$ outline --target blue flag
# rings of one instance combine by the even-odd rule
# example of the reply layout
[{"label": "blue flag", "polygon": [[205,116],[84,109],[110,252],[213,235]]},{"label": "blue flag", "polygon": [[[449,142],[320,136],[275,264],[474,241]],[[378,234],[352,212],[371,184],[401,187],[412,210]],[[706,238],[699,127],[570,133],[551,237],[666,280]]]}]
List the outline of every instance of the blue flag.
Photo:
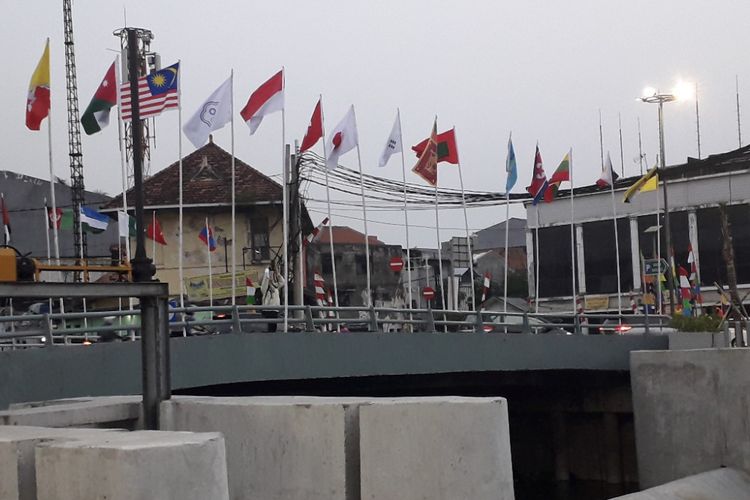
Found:
[{"label": "blue flag", "polygon": [[168,67],[156,71],[148,75],[146,79],[150,91],[152,96],[155,96],[166,93],[171,90],[177,91],[178,87],[178,76],[179,62]]},{"label": "blue flag", "polygon": [[506,170],[507,174],[506,187],[506,193],[510,192],[517,180],[517,171],[516,158],[512,142],[512,139],[509,135],[508,147],[508,151],[506,161]]}]

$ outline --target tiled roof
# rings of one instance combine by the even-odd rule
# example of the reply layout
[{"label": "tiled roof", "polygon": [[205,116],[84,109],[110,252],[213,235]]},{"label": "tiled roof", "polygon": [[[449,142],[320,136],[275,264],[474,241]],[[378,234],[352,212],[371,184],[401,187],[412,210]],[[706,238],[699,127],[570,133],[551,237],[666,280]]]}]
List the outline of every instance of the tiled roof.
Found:
[{"label": "tiled roof", "polygon": [[[209,143],[183,158],[183,201],[184,205],[201,204],[231,205],[231,154],[209,140]],[[235,157],[236,179],[236,204],[240,206],[259,202],[282,201],[282,189],[281,185]],[[178,205],[179,201],[179,162],[176,162],[144,181],[144,206]],[[122,206],[121,195],[104,204],[102,208],[116,208]],[[134,194],[132,189],[127,192],[128,205],[133,205]]]},{"label": "tiled roof", "polygon": [[[364,234],[353,229],[347,226],[335,226],[332,228],[333,232],[334,244],[365,244]],[[328,243],[330,231],[328,227],[323,227],[315,242],[318,243]],[[368,237],[370,245],[379,246],[386,245],[375,236],[370,235]]]}]

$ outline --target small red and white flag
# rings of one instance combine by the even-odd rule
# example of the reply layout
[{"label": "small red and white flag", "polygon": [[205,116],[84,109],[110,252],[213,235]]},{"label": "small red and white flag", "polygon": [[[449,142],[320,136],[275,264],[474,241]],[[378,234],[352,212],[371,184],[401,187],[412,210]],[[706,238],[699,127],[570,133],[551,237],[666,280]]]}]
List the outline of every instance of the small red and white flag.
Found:
[{"label": "small red and white flag", "polygon": [[306,236],[306,237],[303,241],[303,247],[307,247],[311,243],[313,242],[320,232],[323,226],[328,224],[329,219],[326,216],[318,226],[314,228],[312,232]]},{"label": "small red and white flag", "polygon": [[323,136],[322,112],[321,105],[321,100],[320,98],[315,107],[307,130],[302,142],[300,149],[300,153],[302,153],[313,147]]},{"label": "small red and white flag", "polygon": [[597,186],[602,187],[600,188],[612,187],[614,183],[619,177],[617,173],[614,170],[609,152],[608,152],[604,166],[600,177],[596,182]]},{"label": "small red and white flag", "polygon": [[314,271],[314,281],[315,295],[319,306],[325,306],[327,297],[326,298],[325,284],[324,280],[322,276],[319,271]]},{"label": "small red and white flag", "polygon": [[4,195],[0,192],[0,209],[2,213],[2,221],[4,228],[5,242],[6,246],[10,241],[11,237],[11,231],[10,220],[6,205],[4,199]]},{"label": "small red and white flag", "polygon": [[284,75],[282,69],[259,87],[251,94],[246,104],[240,113],[250,130],[250,135],[254,134],[265,116],[284,109]]},{"label": "small red and white flag", "polygon": [[488,271],[484,274],[483,289],[481,299],[481,303],[482,305],[485,301],[487,299],[491,283],[491,275]]},{"label": "small red and white flag", "polygon": [[688,244],[688,257],[687,261],[690,266],[690,270],[689,281],[691,282],[695,282],[697,275],[697,265],[695,255],[692,248],[692,244]]},{"label": "small red and white flag", "polygon": [[337,167],[340,156],[355,148],[358,144],[358,134],[355,113],[353,104],[344,117],[329,134],[326,145],[327,156],[326,163],[327,168],[334,169]]}]

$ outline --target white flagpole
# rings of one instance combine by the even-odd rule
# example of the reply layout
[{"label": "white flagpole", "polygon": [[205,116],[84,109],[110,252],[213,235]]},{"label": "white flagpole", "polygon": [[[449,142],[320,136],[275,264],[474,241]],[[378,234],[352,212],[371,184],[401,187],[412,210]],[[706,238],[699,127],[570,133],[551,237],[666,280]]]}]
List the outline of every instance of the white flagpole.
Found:
[{"label": "white flagpole", "polygon": [[[283,173],[282,177],[283,185],[283,242],[282,246],[284,263],[283,261],[284,315],[283,329],[285,333],[288,331],[288,283],[289,279],[288,272],[288,243],[289,231],[288,208],[288,182],[287,175],[288,153],[285,141],[285,110],[283,106],[281,110],[282,118],[282,165]],[[282,66],[282,78],[285,78],[284,69]],[[284,83],[281,87],[284,88]]]},{"label": "white flagpole", "polygon": [[[474,284],[474,272],[473,255],[467,211],[462,173],[461,163],[459,159],[458,166],[459,178],[460,182],[462,206],[465,220],[465,231],[467,240],[467,244],[469,265],[472,305],[472,310],[477,311],[476,294]],[[454,138],[455,136],[455,126],[454,128]],[[456,309],[458,309],[458,304],[456,304]],[[456,138],[456,149],[457,147],[457,140]]]},{"label": "white flagpole", "polygon": [[[183,209],[183,177],[182,128],[182,106],[181,83],[181,76],[178,80],[178,175],[178,183],[179,181],[178,191],[178,273],[180,297],[180,307],[184,309],[184,298],[185,294],[184,281],[184,262],[183,229],[184,218]],[[183,337],[187,335],[186,328],[183,328]],[[178,60],[178,64],[182,61]],[[182,318],[184,321],[184,314]]]},{"label": "white flagpole", "polygon": [[206,238],[206,245],[208,262],[209,280],[209,304],[212,308],[213,304],[213,289],[212,274],[211,253],[210,244],[211,238],[211,234],[208,222],[208,218],[206,216],[205,220]]},{"label": "white flagpole", "polygon": [[568,166],[569,170],[571,217],[570,231],[571,245],[571,272],[572,294],[573,314],[575,318],[577,311],[577,301],[576,278],[575,240],[575,220],[573,172],[572,161],[572,147],[569,151],[568,156],[569,165]]},{"label": "white flagpole", "polygon": [[[50,183],[50,200],[52,204],[52,210],[57,218],[57,210],[55,190],[55,182],[53,168],[52,136],[51,115],[51,108],[48,114],[48,151],[49,161]],[[56,222],[53,226],[53,237],[55,260],[56,265],[60,266],[60,252],[59,248],[58,225]]]},{"label": "white flagpole", "polygon": [[[45,196],[44,201],[44,206],[45,228],[46,246],[46,250],[47,264],[51,263],[50,262],[51,256],[51,251],[49,233],[50,219],[49,214],[49,210],[47,204],[47,199]],[[57,215],[55,212],[55,218]]]},{"label": "white flagpole", "polygon": [[[87,262],[84,261],[84,255],[83,248],[84,250],[83,239],[83,225],[82,222],[79,226],[79,232],[80,252],[79,256],[80,260],[80,264],[87,267]],[[85,297],[82,299],[83,313],[87,313],[87,301]],[[88,329],[88,320],[87,316],[84,316],[84,327]],[[88,282],[88,272],[84,272],[84,280]],[[79,210],[79,219],[82,205],[78,205],[75,209]],[[85,340],[88,340],[88,331],[84,335]]]},{"label": "white flagpole", "polygon": [[[441,294],[442,308],[444,311],[446,308],[446,300],[444,286],[441,244],[440,237],[439,214],[439,206],[437,180],[434,186],[435,199],[434,197],[436,231],[439,277],[440,282],[439,284]],[[437,117],[435,117],[435,123],[434,128],[437,128],[436,121],[437,123]],[[444,331],[447,331],[447,325],[444,324]],[[437,167],[436,172],[437,174]],[[445,314],[444,319],[445,321]]]},{"label": "white flagpole", "polygon": [[155,209],[152,212],[152,222],[151,226],[152,234],[151,233],[152,239],[152,258],[155,269],[156,267],[156,222]]},{"label": "white flagpole", "polygon": [[535,207],[536,217],[535,240],[535,310],[535,314],[539,312],[540,284],[539,268],[540,268],[539,240],[539,236],[540,214],[539,216],[540,207],[538,203]]},{"label": "white flagpole", "polygon": [[[503,310],[504,314],[507,313],[508,283],[508,261],[509,225],[509,198],[510,190],[506,189],[506,210],[505,229],[504,252],[504,302]],[[508,157],[506,160],[506,188],[507,186],[507,177],[509,173]],[[511,144],[512,136],[512,131],[509,135],[509,144]],[[506,153],[509,154],[510,150]],[[507,332],[507,326],[506,328],[506,334]]]},{"label": "white flagpole", "polygon": [[232,295],[231,304],[236,305],[236,243],[237,239],[236,232],[236,171],[235,148],[234,119],[233,77],[233,67],[230,74],[230,107],[231,111],[230,128],[231,142],[230,140],[231,158],[231,228],[232,240],[231,249],[232,255],[231,262],[232,278],[231,276],[232,288]]},{"label": "white flagpole", "polygon": [[412,309],[413,300],[412,293],[412,281],[411,264],[410,251],[409,228],[407,200],[407,192],[404,147],[400,114],[400,109],[397,108],[397,117],[400,135],[399,140],[401,144],[401,158],[403,183],[404,203],[404,214],[406,238],[407,271],[408,287],[408,301],[409,299],[408,309]]},{"label": "white flagpole", "polygon": [[372,297],[371,281],[370,260],[369,235],[367,221],[367,212],[366,201],[364,193],[364,189],[362,167],[359,142],[357,140],[357,155],[360,180],[360,186],[364,223],[366,262],[367,305],[369,307],[373,306]]},{"label": "white flagpole", "polygon": [[[336,318],[339,319],[339,300],[337,284],[337,278],[334,245],[334,237],[333,228],[334,226],[331,209],[331,203],[329,183],[329,173],[326,165],[325,172],[326,195],[328,222],[329,243],[334,293],[334,304],[336,308]],[[322,101],[322,93],[319,97],[321,116],[323,152],[323,159],[327,160],[325,125]],[[340,333],[340,325],[337,321],[337,329]]]},{"label": "white flagpole", "polygon": [[[610,173],[610,187],[613,217],[613,224],[615,241],[616,259],[617,283],[618,305],[618,315],[622,315],[621,292],[621,274],[619,256],[619,239],[617,227],[617,218],[616,205],[614,193],[614,176]],[[611,168],[608,164],[606,168]]]},{"label": "white flagpole", "polygon": [[658,313],[662,315],[663,306],[662,302],[661,277],[662,277],[661,270],[661,238],[660,215],[660,204],[658,184],[657,182],[657,189],[655,190],[656,200],[656,223],[657,245],[657,281],[655,289],[655,293],[658,299]]},{"label": "white flagpole", "polygon": [[[123,210],[128,217],[128,233],[125,239],[125,259],[129,264],[130,260],[130,238],[129,229],[130,227],[127,200],[127,173],[126,168],[127,164],[124,143],[123,125],[121,107],[121,98],[120,87],[121,83],[120,62],[120,58],[118,54],[115,64],[117,92],[118,124],[118,145],[120,152],[121,173],[122,193],[122,204]],[[134,302],[134,297],[128,297],[129,310],[133,310]],[[131,329],[131,340],[135,340],[135,331]],[[180,228],[180,238],[181,236],[181,226]]]}]

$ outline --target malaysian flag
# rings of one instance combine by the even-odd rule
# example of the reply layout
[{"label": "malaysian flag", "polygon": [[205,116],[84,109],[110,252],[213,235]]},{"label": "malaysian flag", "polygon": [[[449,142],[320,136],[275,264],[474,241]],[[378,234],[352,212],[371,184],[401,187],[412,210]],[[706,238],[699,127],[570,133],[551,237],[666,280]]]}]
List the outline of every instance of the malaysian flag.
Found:
[{"label": "malaysian flag", "polygon": [[[179,104],[178,81],[179,62],[173,65],[154,72],[138,79],[139,104],[140,118],[144,119],[157,116],[166,109],[177,108]],[[130,89],[130,83],[126,82],[121,85],[120,89],[121,109],[123,121],[132,121],[132,105]]]}]

